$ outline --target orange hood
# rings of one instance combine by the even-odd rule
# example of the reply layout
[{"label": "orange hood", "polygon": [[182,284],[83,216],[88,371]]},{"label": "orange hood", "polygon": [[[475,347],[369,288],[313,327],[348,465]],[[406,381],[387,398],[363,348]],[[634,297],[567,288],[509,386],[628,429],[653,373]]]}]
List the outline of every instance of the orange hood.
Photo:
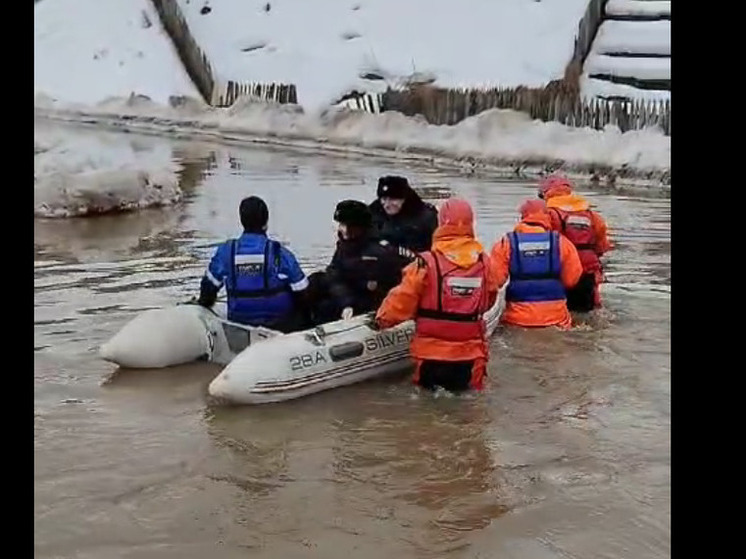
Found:
[{"label": "orange hood", "polygon": [[569,195],[554,196],[546,200],[547,207],[565,211],[581,211],[588,210],[590,207],[588,201],[581,196],[576,194],[567,194]]},{"label": "orange hood", "polygon": [[514,231],[520,233],[531,233],[547,231],[551,230],[551,222],[549,216],[543,212],[535,213],[529,214],[522,218],[520,222],[515,226]]},{"label": "orange hood", "polygon": [[434,232],[433,239],[432,250],[436,250],[442,254],[451,262],[462,268],[467,268],[473,265],[484,251],[484,249],[480,242],[476,240],[472,225],[457,224],[459,225],[448,224],[439,226]]}]

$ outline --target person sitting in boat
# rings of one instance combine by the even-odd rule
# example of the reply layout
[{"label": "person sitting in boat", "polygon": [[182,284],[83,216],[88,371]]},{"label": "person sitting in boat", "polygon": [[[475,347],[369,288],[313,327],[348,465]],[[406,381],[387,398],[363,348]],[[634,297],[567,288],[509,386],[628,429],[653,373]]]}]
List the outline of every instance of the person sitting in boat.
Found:
[{"label": "person sitting in boat", "polygon": [[268,327],[285,333],[304,328],[302,301],[298,295],[308,288],[309,282],[293,253],[276,241],[269,239],[266,235],[269,213],[266,203],[259,197],[251,196],[242,200],[239,207],[239,215],[244,231],[238,238],[229,240],[217,248],[201,281],[198,304],[210,308],[214,304],[221,288],[225,285],[228,299],[228,320],[246,325]]},{"label": "person sitting in boat", "polygon": [[423,201],[417,192],[413,190],[405,177],[397,176],[384,176],[379,178],[377,189],[377,199],[368,206],[372,214],[374,226],[380,237],[395,246],[417,252],[429,250],[434,232],[437,226],[437,209],[432,205]]},{"label": "person sitting in boat", "polygon": [[566,290],[576,285],[582,273],[582,265],[576,248],[568,239],[551,229],[550,219],[544,202],[540,200],[527,200],[520,208],[520,220],[513,230],[494,245],[491,252],[491,259],[500,288],[510,279],[506,293],[506,307],[501,319],[502,323],[525,327],[539,327],[556,326],[563,329],[571,328],[572,320],[566,304]]},{"label": "person sitting in boat", "polygon": [[400,282],[402,269],[415,255],[410,252],[404,254],[384,240],[380,239],[372,226],[372,216],[366,204],[356,200],[345,200],[338,203],[335,209],[334,219],[338,224],[338,239],[335,252],[330,263],[324,272],[318,272],[310,275],[310,297],[314,302],[314,323],[319,324],[376,310],[388,291]]},{"label": "person sitting in boat", "polygon": [[451,198],[441,208],[431,250],[421,253],[416,260],[405,268],[402,283],[390,291],[377,312],[373,327],[388,328],[411,319],[415,319],[415,333],[409,349],[415,361],[413,383],[430,390],[441,387],[454,392],[470,389],[482,390],[488,357],[488,343],[482,315],[495,304],[499,287],[488,257],[475,235],[473,224],[473,212],[469,203],[463,199]]},{"label": "person sitting in boat", "polygon": [[574,192],[571,182],[565,176],[553,174],[543,180],[539,187],[538,197],[546,202],[550,217],[552,230],[560,232],[572,242],[577,249],[583,266],[583,274],[575,287],[567,291],[567,305],[570,311],[588,312],[601,306],[599,286],[604,280],[601,256],[613,248],[607,236],[607,226],[600,214],[591,210],[588,201]]}]

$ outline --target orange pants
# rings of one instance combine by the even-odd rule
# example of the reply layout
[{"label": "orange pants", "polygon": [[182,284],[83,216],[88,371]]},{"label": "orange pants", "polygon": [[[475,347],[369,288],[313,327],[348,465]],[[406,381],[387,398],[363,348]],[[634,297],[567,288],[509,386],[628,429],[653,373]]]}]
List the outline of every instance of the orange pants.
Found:
[{"label": "orange pants", "polygon": [[413,377],[413,383],[427,389],[434,390],[439,386],[449,391],[456,392],[470,389],[483,390],[486,374],[486,359],[479,358],[471,361],[446,361],[419,359],[415,359],[415,369]]}]

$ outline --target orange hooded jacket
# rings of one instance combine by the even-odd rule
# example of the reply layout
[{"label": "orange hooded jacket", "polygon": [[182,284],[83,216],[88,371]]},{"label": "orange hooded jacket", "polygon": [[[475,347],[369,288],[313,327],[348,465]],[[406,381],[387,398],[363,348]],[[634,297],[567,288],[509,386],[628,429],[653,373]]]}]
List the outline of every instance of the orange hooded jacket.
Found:
[{"label": "orange hooded jacket", "polygon": [[550,211],[553,209],[571,212],[578,211],[589,211],[591,218],[591,226],[593,230],[595,238],[594,248],[596,253],[599,257],[613,248],[611,243],[608,238],[607,230],[607,226],[603,218],[596,212],[590,209],[590,204],[582,196],[566,191],[554,192],[550,189],[546,194],[546,203],[550,217],[552,230],[562,232],[562,223],[559,215],[557,211]]},{"label": "orange hooded jacket", "polygon": [[[570,328],[572,324],[572,318],[568,310],[565,299],[560,301],[522,302],[507,302],[505,310],[501,318],[501,322],[518,326],[529,327],[538,327],[557,326],[564,329]],[[567,289],[574,287],[582,275],[582,265],[577,250],[569,240],[560,234],[560,243],[559,247],[561,264],[560,279],[563,285]],[[500,289],[507,281],[509,276],[511,253],[511,245],[509,239],[506,235],[493,246],[491,253],[491,264],[494,269],[493,274],[496,278]],[[517,233],[533,233],[550,231],[550,218],[545,212],[527,214],[513,230]]]},{"label": "orange hooded jacket", "polygon": [[[482,245],[475,238],[471,209],[465,201],[450,199],[439,212],[439,225],[433,236],[432,250],[437,251],[459,267],[467,268],[473,265],[482,253],[487,275],[486,280],[488,296],[488,307],[492,306],[496,300],[498,289],[493,267]],[[416,316],[423,293],[430,288],[427,284],[429,278],[424,260],[419,258],[404,269],[401,283],[390,291],[377,312],[376,321],[381,327],[386,328],[414,318]],[[460,361],[484,359],[488,358],[488,342],[484,337],[464,342],[455,342],[416,334],[410,345],[410,350],[413,358],[421,360]],[[460,206],[459,203],[466,204],[467,210]],[[464,215],[460,210],[469,214]]]}]

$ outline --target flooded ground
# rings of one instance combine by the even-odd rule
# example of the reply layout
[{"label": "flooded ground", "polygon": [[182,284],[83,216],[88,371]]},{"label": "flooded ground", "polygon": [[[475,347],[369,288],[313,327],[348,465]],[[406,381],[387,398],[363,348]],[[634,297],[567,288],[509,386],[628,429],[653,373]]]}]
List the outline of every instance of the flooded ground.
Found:
[{"label": "flooded ground", "polygon": [[[479,236],[487,246],[512,227],[520,201],[535,194],[535,185],[461,176],[420,168],[406,169],[383,162],[181,143],[173,145],[174,157],[184,163],[185,202],[174,208],[113,217],[35,221],[35,554],[36,558],[372,558],[649,558],[670,556],[670,201],[661,199],[584,192],[607,218],[618,249],[608,257],[607,309],[568,332],[501,330],[493,337],[488,390],[479,396],[461,399],[417,396],[407,377],[352,386],[287,403],[255,407],[217,408],[207,403],[206,386],[220,369],[205,364],[155,371],[119,371],[96,357],[96,348],[139,311],[192,297],[214,244],[237,232],[237,204],[244,195],[259,194],[271,208],[270,232],[290,245],[308,271],[327,262],[333,251],[332,208],[342,197],[372,199],[379,174],[406,173],[416,185],[465,196],[477,207]],[[168,140],[138,137],[137,142],[164,142]]]}]

